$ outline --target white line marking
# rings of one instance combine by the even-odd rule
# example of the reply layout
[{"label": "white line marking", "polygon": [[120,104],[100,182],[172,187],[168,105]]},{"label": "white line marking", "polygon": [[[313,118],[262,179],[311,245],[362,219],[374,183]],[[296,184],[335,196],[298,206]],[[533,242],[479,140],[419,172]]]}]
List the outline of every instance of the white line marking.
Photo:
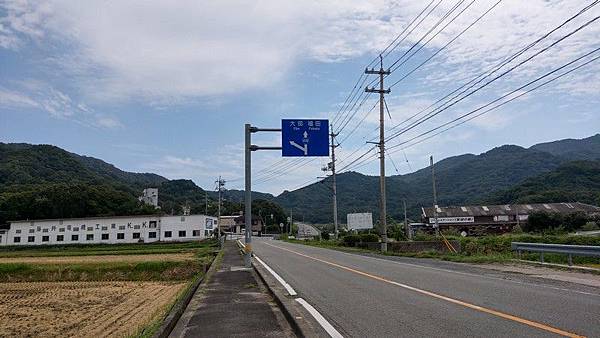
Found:
[{"label": "white line marking", "polygon": [[302,298],[296,298],[296,301],[300,303],[315,319],[330,336],[334,338],[344,338],[324,317],[311,305]]},{"label": "white line marking", "polygon": [[[541,287],[556,290],[567,292],[594,296],[599,297],[599,294],[563,288],[542,284],[537,284],[496,277],[465,272],[456,271],[440,268],[403,262],[382,258],[358,254],[359,253],[351,253],[333,249],[329,249],[327,250],[332,250],[342,254],[354,257],[359,257],[367,261],[370,259],[378,261],[424,269],[425,269],[443,272],[460,275],[477,277],[495,280],[517,284],[530,286]],[[444,263],[461,265],[465,263],[459,263],[444,261]],[[326,248],[313,247],[308,245],[304,245],[312,248],[321,249],[326,249]],[[499,270],[490,270],[493,271],[504,272]],[[483,268],[475,266],[473,267],[483,269]],[[530,277],[531,275],[523,274]],[[301,245],[300,243],[295,245]]]},{"label": "white line marking", "polygon": [[280,276],[263,261],[258,257],[259,256],[254,255],[254,258],[268,271],[278,280],[287,291],[289,295],[294,296],[298,295],[297,294],[295,290]]}]

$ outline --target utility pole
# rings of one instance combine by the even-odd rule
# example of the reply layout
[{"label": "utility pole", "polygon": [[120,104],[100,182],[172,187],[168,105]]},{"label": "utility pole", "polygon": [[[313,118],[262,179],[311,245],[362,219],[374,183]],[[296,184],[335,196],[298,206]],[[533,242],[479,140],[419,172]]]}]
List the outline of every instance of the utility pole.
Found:
[{"label": "utility pole", "polygon": [[410,231],[408,227],[407,212],[406,203],[406,199],[403,199],[404,212],[404,216],[405,232],[407,239],[410,239]]},{"label": "utility pole", "polygon": [[379,89],[366,87],[364,92],[373,93],[380,93],[380,137],[378,145],[379,145],[380,157],[380,220],[382,244],[381,245],[381,252],[387,252],[387,227],[385,177],[385,144],[384,121],[384,94],[390,93],[390,89],[384,90],[384,76],[390,74],[390,70],[383,70],[383,64],[382,57],[380,54],[380,69],[376,70],[375,68],[365,69],[365,74],[375,74],[379,75]]},{"label": "utility pole", "polygon": [[208,215],[208,196],[206,190],[205,193],[205,215]]},{"label": "utility pole", "polygon": [[290,222],[288,232],[289,230],[288,234],[291,235],[292,233],[293,217],[293,208],[291,208],[290,211]]},{"label": "utility pole", "polygon": [[218,210],[217,231],[217,238],[220,243],[220,234],[221,214],[222,194],[221,195],[222,189],[225,185],[225,180],[223,180],[220,175],[217,181],[216,180],[218,192]]},{"label": "utility pole", "polygon": [[432,175],[433,193],[433,200],[434,204],[433,206],[434,212],[434,216],[436,233],[440,234],[439,233],[439,227],[438,220],[437,207],[438,209],[437,198],[436,187],[435,174],[433,156],[430,156],[430,162]]},{"label": "utility pole", "polygon": [[334,238],[337,239],[338,237],[338,223],[337,200],[336,176],[336,168],[335,166],[336,162],[335,153],[335,149],[337,146],[335,143],[335,137],[338,135],[333,132],[333,125],[331,125],[331,146],[332,160],[331,165],[333,185],[333,210],[334,232]]}]

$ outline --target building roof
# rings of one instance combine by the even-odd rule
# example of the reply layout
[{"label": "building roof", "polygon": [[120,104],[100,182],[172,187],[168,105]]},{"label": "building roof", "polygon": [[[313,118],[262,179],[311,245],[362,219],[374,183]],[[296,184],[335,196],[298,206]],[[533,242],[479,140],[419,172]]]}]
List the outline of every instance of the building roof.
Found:
[{"label": "building roof", "polygon": [[[147,214],[145,215],[133,215],[111,216],[93,216],[89,217],[67,218],[43,219],[36,219],[14,220],[8,221],[8,223],[16,223],[31,222],[54,221],[61,221],[59,220],[66,221],[82,220],[99,219],[111,219],[128,218],[159,217],[179,217],[186,216],[184,217],[193,216],[206,216],[202,214],[186,215],[170,215],[162,214],[164,215],[158,214]],[[211,216],[206,217],[211,217],[215,218],[217,217]]]},{"label": "building roof", "polygon": [[[525,204],[488,205],[472,206],[459,206],[437,207],[437,217],[457,217],[480,216],[511,215],[521,214],[522,215],[529,214],[533,212],[565,213],[584,212],[590,214],[600,214],[600,207],[577,202],[571,203],[562,202],[564,203],[547,203]],[[421,209],[424,217],[434,217],[434,212],[433,207],[426,207]]]}]

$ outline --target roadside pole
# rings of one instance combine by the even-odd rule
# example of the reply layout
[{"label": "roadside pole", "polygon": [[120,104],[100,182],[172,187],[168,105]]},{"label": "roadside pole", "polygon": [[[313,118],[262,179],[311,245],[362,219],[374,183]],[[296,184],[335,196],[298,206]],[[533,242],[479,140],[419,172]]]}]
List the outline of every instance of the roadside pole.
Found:
[{"label": "roadside pole", "polygon": [[337,200],[336,167],[335,147],[336,149],[337,145],[335,143],[335,137],[338,135],[333,132],[333,125],[331,125],[331,156],[332,160],[331,165],[332,174],[333,192],[332,190],[333,196],[333,210],[334,232],[334,238],[337,239],[339,234],[338,229],[338,223]]},{"label": "roadside pole", "polygon": [[434,203],[433,207],[434,211],[434,215],[436,234],[440,235],[439,234],[439,229],[438,218],[437,207],[438,209],[437,198],[436,187],[435,174],[433,156],[430,156],[430,162],[432,175],[433,195],[433,199]]},{"label": "roadside pole", "polygon": [[390,89],[384,89],[384,76],[391,74],[390,70],[384,70],[383,65],[383,58],[380,54],[380,70],[375,70],[374,68],[365,70],[365,74],[374,74],[379,75],[379,89],[366,87],[364,92],[371,93],[378,93],[380,97],[379,107],[380,106],[379,134],[380,134],[378,145],[380,153],[380,216],[381,238],[382,241],[381,246],[381,252],[387,252],[387,217],[386,198],[385,155],[385,139],[384,116],[384,95],[390,93]]},{"label": "roadside pole", "polygon": [[245,242],[244,253],[245,251],[244,259],[246,267],[251,267],[252,261],[252,251],[251,242],[252,238],[251,205],[251,128],[250,124],[245,124],[245,210],[244,214],[245,218]]},{"label": "roadside pole", "polygon": [[252,263],[252,209],[251,205],[252,201],[251,192],[251,152],[259,150],[281,150],[283,147],[264,147],[252,145],[251,140],[251,134],[262,131],[269,132],[281,132],[281,128],[261,128],[253,127],[249,124],[245,124],[245,212],[244,210],[245,234],[244,261],[246,267],[250,268]]}]

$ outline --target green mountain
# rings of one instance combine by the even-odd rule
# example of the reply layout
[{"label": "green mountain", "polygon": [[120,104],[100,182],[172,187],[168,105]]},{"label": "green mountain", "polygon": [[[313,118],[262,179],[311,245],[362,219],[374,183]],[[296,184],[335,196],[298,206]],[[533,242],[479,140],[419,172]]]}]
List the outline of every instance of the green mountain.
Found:
[{"label": "green mountain", "polygon": [[553,202],[576,201],[589,204],[600,205],[600,160],[594,161],[579,161],[567,162],[556,169],[549,172],[526,180],[522,183],[509,189],[498,192],[489,198],[490,204],[519,203],[536,203]]},{"label": "green mountain", "polygon": [[[574,158],[600,158],[600,150],[597,146],[600,134],[589,138],[578,140],[564,140],[536,145],[528,149],[512,145],[501,146],[479,155],[469,154],[448,158],[436,163],[436,183],[439,205],[458,205],[493,201],[501,199],[498,194],[520,186],[539,176],[540,182],[549,178],[539,175],[550,174]],[[388,215],[397,220],[403,219],[403,200],[406,199],[409,217],[419,219],[422,206],[433,204],[431,171],[429,167],[412,173],[387,177],[386,183]],[[345,214],[353,212],[372,212],[376,220],[378,216],[379,177],[350,172],[338,175],[338,206],[340,221],[345,223]],[[293,191],[285,191],[274,200],[286,208],[294,208],[294,214],[307,220],[320,223],[331,222],[331,180],[328,179]],[[570,200],[593,201],[594,192],[584,200],[582,193],[574,195],[561,194],[553,197]],[[524,201],[530,194],[533,198],[535,190],[520,190],[524,195],[518,197]],[[558,188],[564,191],[569,185],[576,183],[564,180],[564,187]],[[506,194],[506,203],[519,201]],[[589,172],[582,172],[582,177],[593,174]],[[548,180],[547,185],[551,186],[553,182]]]},{"label": "green mountain", "polygon": [[552,142],[542,143],[532,146],[530,149],[546,152],[570,160],[595,160],[600,159],[600,134],[596,134],[596,135],[586,138],[580,140],[576,139],[566,139]]},{"label": "green mountain", "polygon": [[134,173],[122,171],[114,166],[98,159],[74,154],[52,145],[8,144],[0,143],[0,224],[13,219],[100,216],[151,213],[160,211],[142,204],[137,199],[143,189],[149,187],[159,187],[159,204],[164,211],[179,210],[184,202],[200,203],[197,196],[201,196],[201,202],[204,207],[204,191],[190,181],[180,180],[171,181],[159,175],[148,173]]}]

